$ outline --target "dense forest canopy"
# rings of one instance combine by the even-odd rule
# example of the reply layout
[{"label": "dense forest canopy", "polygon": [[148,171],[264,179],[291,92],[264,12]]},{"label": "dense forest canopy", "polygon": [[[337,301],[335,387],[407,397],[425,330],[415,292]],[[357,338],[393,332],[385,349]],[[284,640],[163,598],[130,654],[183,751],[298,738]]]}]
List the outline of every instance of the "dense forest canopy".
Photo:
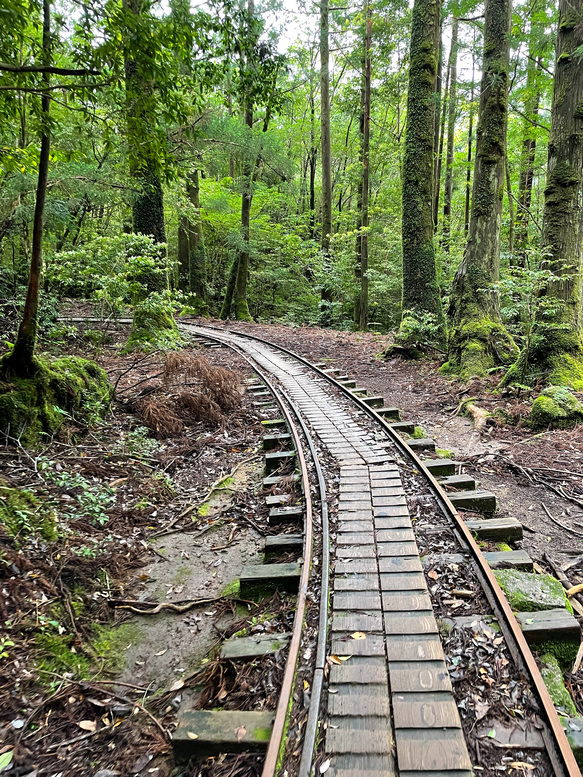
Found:
[{"label": "dense forest canopy", "polygon": [[[526,383],[533,357],[545,375],[555,369],[536,344],[554,326],[556,350],[569,353],[571,374],[549,381],[581,387],[579,317],[562,309],[579,305],[581,162],[581,40],[581,2],[522,2],[388,2],[367,0],[360,4],[317,4],[283,9],[273,2],[156,3],[149,0],[97,0],[90,2],[11,0],[3,4],[0,38],[0,276],[6,312],[20,309],[28,293],[18,339],[7,361],[17,373],[34,352],[37,320],[46,336],[61,298],[93,299],[104,316],[134,310],[133,347],[145,339],[170,344],[178,337],[171,311],[235,318],[398,332],[397,346],[414,354],[432,346],[443,352],[449,370],[467,376],[509,365],[521,355],[513,378]],[[564,219],[572,222],[569,247],[555,245]],[[549,194],[550,165],[563,171],[559,187]],[[553,196],[563,204],[551,216]],[[566,132],[570,140],[549,137]]]}]

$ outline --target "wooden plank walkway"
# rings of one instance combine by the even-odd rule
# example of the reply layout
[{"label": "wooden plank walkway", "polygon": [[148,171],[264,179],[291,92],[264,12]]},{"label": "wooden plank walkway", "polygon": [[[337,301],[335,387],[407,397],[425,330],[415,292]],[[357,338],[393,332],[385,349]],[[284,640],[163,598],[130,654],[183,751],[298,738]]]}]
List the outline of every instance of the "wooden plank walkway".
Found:
[{"label": "wooden plank walkway", "polygon": [[330,777],[420,777],[425,776],[471,777],[471,766],[412,527],[398,465],[399,451],[375,441],[358,411],[350,409],[323,390],[321,381],[308,373],[299,363],[291,361],[267,346],[229,335],[238,345],[278,379],[341,468],[336,541],[336,558],[333,569],[330,653],[343,659],[331,666],[327,702],[328,716],[325,746],[331,760]]}]

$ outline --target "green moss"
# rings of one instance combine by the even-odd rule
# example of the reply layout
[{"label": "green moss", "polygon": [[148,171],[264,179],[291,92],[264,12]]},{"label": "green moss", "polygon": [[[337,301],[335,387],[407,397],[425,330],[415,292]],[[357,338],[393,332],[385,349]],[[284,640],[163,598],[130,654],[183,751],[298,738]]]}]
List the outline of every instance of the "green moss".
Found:
[{"label": "green moss", "polygon": [[494,575],[505,594],[513,610],[520,612],[527,612],[545,610],[564,607],[572,613],[572,608],[566,596],[565,591],[560,581],[550,575],[541,575],[510,569],[494,570]]},{"label": "green moss", "polygon": [[496,545],[498,551],[503,552],[511,552],[512,548],[506,543],[502,542]]},{"label": "green moss", "polygon": [[[7,375],[0,385],[0,431],[20,439],[22,444],[28,446],[36,445],[42,436],[56,434],[66,419],[82,420],[90,423],[103,416],[109,406],[112,391],[105,371],[93,362],[77,357],[67,357],[55,360],[40,358],[35,359],[35,374],[29,378],[11,378]],[[2,366],[7,356],[0,360],[0,375],[4,374]]]},{"label": "green moss", "polygon": [[549,653],[545,653],[541,658],[542,665],[541,672],[544,681],[555,707],[571,717],[577,717],[577,711],[573,701],[564,683],[561,668],[555,656]]},{"label": "green moss", "polygon": [[173,583],[178,584],[184,584],[188,580],[192,573],[192,569],[187,566],[181,566],[177,571],[174,577]]},{"label": "green moss", "polygon": [[414,426],[414,431],[412,437],[414,439],[422,439],[426,437],[426,434],[422,427],[418,426]]},{"label": "green moss", "polygon": [[552,654],[558,661],[561,666],[565,671],[570,670],[573,665],[575,659],[580,645],[579,641],[575,639],[564,639],[560,640],[548,640],[538,645],[537,650],[539,654],[548,653]]},{"label": "green moss", "polygon": [[72,672],[76,677],[85,678],[90,677],[91,663],[87,656],[77,651],[73,644],[73,637],[68,635],[61,635],[42,633],[36,637],[36,647],[41,651],[37,663],[39,670],[59,674],[66,672]]},{"label": "green moss", "polygon": [[272,733],[270,728],[265,728],[257,727],[254,732],[255,740],[269,741],[271,737],[271,733]]},{"label": "green moss", "polygon": [[125,651],[129,645],[139,642],[141,638],[141,629],[137,623],[124,623],[120,625],[106,626],[95,626],[93,632],[92,647],[98,659],[103,661],[105,669],[110,672],[118,672],[123,669],[125,660]]},{"label": "green moss", "polygon": [[18,539],[38,535],[47,540],[56,540],[58,536],[57,522],[55,513],[44,506],[42,502],[31,492],[25,489],[10,488],[0,477],[0,524],[10,536]]},{"label": "green moss", "polygon": [[529,419],[531,425],[535,428],[553,427],[564,428],[583,421],[583,405],[571,392],[566,386],[552,386],[544,391],[533,403]]},{"label": "green moss", "polygon": [[220,596],[226,597],[229,596],[238,596],[240,589],[240,583],[239,579],[235,579],[230,583],[225,586],[220,593]]},{"label": "green moss", "polygon": [[442,449],[436,448],[435,452],[438,457],[441,458],[446,458],[450,459],[453,458],[453,451],[446,449]]}]

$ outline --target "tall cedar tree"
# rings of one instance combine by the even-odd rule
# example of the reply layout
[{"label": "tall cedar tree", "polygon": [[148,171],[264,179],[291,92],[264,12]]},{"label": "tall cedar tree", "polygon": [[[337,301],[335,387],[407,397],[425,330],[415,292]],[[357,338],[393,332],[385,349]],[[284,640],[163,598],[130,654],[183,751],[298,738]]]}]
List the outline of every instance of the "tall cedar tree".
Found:
[{"label": "tall cedar tree", "polygon": [[430,315],[437,328],[430,338],[438,345],[445,341],[445,325],[437,276],[435,250],[433,238],[433,185],[436,84],[438,60],[441,5],[440,0],[416,0],[413,9],[410,55],[409,83],[402,188],[403,207],[402,226],[403,268],[403,311],[398,341],[404,344],[419,344],[420,327]]},{"label": "tall cedar tree", "polygon": [[581,303],[581,291],[583,278],[583,142],[583,0],[560,0],[556,61],[543,221],[542,244],[546,257],[543,265],[553,273],[545,291],[545,304],[540,307],[529,351],[523,350],[517,363],[508,373],[505,382],[516,380],[531,382],[542,379],[546,384],[567,386],[583,391],[583,325]]},{"label": "tall cedar tree", "polygon": [[498,295],[493,285],[499,282],[502,206],[504,188],[508,101],[508,78],[511,11],[511,0],[486,0],[485,15],[483,60],[469,234],[464,257],[455,275],[451,290],[449,313],[450,330],[447,369],[464,377],[486,374],[491,367],[509,362],[516,356],[516,348],[512,339],[501,322]]}]

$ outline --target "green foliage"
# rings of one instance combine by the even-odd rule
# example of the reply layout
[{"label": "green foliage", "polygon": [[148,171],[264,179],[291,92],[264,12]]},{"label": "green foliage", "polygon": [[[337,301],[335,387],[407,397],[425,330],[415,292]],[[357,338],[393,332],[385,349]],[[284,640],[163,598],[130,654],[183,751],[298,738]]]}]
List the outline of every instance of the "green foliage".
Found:
[{"label": "green foliage", "polygon": [[114,490],[98,482],[93,482],[79,473],[68,472],[57,468],[55,463],[41,456],[38,463],[39,470],[46,481],[54,484],[63,490],[71,499],[60,506],[60,513],[67,522],[81,518],[85,518],[95,525],[104,525],[109,519],[107,513],[108,509],[116,502],[116,496]]},{"label": "green foliage", "polygon": [[46,540],[56,540],[58,536],[58,530],[55,512],[28,489],[18,489],[10,487],[0,478],[0,524],[8,534],[16,540],[18,544],[30,537],[40,536]]},{"label": "green foliage", "polygon": [[535,400],[532,406],[529,421],[534,428],[544,428],[548,427],[561,428],[568,427],[583,421],[583,405],[566,386],[554,386],[545,390]]}]

